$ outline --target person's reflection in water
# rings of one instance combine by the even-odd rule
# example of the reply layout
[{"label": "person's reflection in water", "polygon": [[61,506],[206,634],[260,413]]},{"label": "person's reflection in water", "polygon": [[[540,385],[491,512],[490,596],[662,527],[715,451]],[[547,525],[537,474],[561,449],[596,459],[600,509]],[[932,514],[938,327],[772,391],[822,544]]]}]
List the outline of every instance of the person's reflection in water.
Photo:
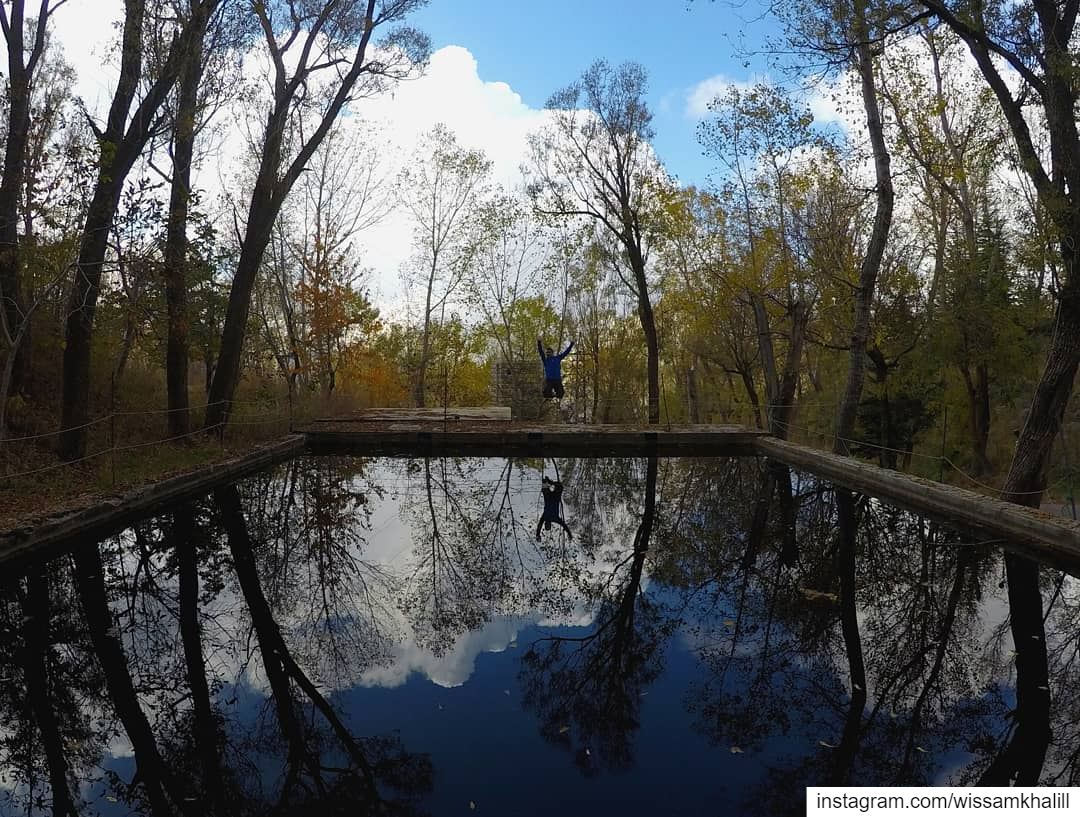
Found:
[{"label": "person's reflection in water", "polygon": [[536,539],[541,540],[541,530],[550,530],[552,522],[562,527],[572,540],[572,534],[571,530],[562,517],[561,510],[561,500],[564,487],[560,481],[550,479],[545,475],[542,479],[542,492],[544,503],[544,508],[536,529]]}]

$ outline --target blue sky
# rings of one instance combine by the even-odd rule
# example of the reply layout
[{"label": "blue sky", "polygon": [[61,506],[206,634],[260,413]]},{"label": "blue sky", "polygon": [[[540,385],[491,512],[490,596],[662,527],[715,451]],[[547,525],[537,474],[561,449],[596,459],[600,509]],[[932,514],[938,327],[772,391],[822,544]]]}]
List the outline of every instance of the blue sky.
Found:
[{"label": "blue sky", "polygon": [[434,49],[456,44],[469,50],[476,59],[481,80],[505,82],[532,108],[541,108],[550,94],[574,80],[594,60],[602,57],[615,64],[630,59],[644,64],[650,75],[650,101],[655,117],[655,147],[668,168],[684,182],[703,184],[712,163],[702,155],[695,134],[696,121],[687,114],[687,97],[696,85],[716,76],[740,83],[768,72],[765,58],[740,52],[759,51],[765,34],[775,29],[769,21],[761,19],[761,4],[755,0],[740,4],[709,0],[549,0],[540,3],[517,0],[434,0],[411,20],[432,37]]}]

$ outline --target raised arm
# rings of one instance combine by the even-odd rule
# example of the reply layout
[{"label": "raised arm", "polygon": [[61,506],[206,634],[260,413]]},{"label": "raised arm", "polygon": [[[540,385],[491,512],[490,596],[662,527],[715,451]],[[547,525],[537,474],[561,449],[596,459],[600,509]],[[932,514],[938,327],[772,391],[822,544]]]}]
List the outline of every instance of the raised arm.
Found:
[{"label": "raised arm", "polygon": [[575,344],[571,340],[569,344],[566,348],[559,356],[560,360],[566,357],[570,352]]},{"label": "raised arm", "polygon": [[546,360],[543,345],[541,339],[537,338],[537,347],[539,354],[541,361]]}]

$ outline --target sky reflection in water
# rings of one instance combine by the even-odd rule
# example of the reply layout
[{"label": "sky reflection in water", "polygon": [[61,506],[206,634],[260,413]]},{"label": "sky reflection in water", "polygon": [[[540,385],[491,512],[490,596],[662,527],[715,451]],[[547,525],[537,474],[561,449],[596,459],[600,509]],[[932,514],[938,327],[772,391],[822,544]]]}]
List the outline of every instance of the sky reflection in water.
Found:
[{"label": "sky reflection in water", "polygon": [[[585,814],[801,813],[807,784],[1076,783],[1076,585],[1073,579],[887,506],[846,494],[774,465],[735,459],[512,460],[301,458],[47,561],[5,570],[2,616],[3,728],[0,814]],[[554,526],[536,538],[542,474],[565,484],[562,511],[573,537]]]}]

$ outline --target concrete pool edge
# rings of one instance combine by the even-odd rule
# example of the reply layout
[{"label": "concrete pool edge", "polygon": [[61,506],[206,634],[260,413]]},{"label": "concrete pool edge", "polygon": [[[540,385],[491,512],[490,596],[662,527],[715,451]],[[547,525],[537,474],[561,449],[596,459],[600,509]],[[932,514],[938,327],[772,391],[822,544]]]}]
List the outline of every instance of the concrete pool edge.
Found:
[{"label": "concrete pool edge", "polygon": [[1011,543],[1024,545],[1055,560],[1065,560],[1073,564],[1080,563],[1080,523],[952,485],[933,481],[771,437],[754,440],[754,446],[759,455],[814,474],[834,483],[917,513],[959,526],[1002,535]]},{"label": "concrete pool edge", "polygon": [[92,504],[63,511],[51,516],[44,516],[34,524],[0,532],[0,561],[6,561],[58,543],[72,544],[86,538],[104,535],[148,514],[156,508],[199,494],[226,481],[230,481],[306,452],[306,441],[303,435],[293,434],[283,439],[259,446],[243,455],[227,460],[200,466],[193,470],[143,485],[120,494],[96,498]]},{"label": "concrete pool edge", "polygon": [[365,428],[362,433],[332,429],[305,431],[257,448],[244,455],[97,500],[92,504],[35,520],[33,525],[0,532],[0,562],[58,543],[73,544],[84,538],[105,536],[158,508],[205,492],[224,483],[304,453],[415,456],[540,456],[761,456],[819,476],[829,481],[959,528],[966,528],[1004,537],[1003,546],[1019,545],[1024,552],[1075,567],[1080,564],[1080,523],[947,484],[935,482],[769,436],[759,431],[737,427],[680,426],[668,429],[653,427],[522,426],[515,428],[445,428],[443,423],[428,423],[425,427]]}]

